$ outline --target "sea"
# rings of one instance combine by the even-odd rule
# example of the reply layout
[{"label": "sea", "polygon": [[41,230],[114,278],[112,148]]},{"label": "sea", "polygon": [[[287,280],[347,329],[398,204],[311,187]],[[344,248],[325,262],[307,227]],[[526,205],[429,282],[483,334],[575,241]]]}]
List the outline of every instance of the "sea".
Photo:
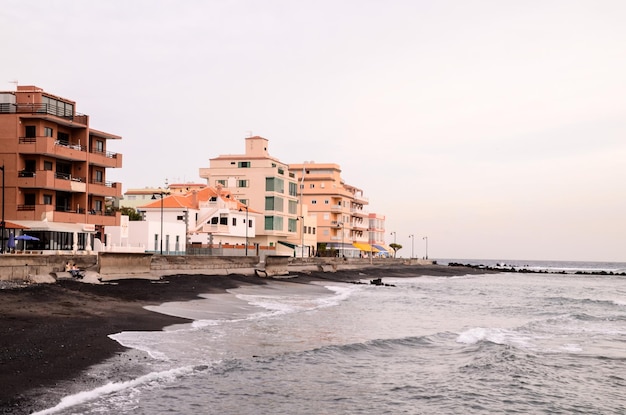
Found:
[{"label": "sea", "polygon": [[365,270],[361,284],[324,281],[306,284],[282,280],[262,286],[246,286],[184,302],[174,302],[151,307],[151,311],[190,318],[190,323],[168,327],[158,332],[120,332],[110,336],[143,358],[134,360],[124,380],[106,380],[83,391],[66,396],[56,405],[38,413],[48,414],[344,414],[625,414],[626,406],[626,263],[613,263],[440,259],[439,264],[458,263],[540,271],[528,273],[508,272],[449,277],[429,276],[398,278],[383,277],[384,286],[371,285]]}]

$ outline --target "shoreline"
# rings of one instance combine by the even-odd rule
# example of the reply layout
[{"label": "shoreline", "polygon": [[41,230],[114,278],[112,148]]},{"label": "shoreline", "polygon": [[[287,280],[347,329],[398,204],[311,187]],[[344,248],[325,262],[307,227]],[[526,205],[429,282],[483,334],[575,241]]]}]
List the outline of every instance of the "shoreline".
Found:
[{"label": "shoreline", "polygon": [[[77,388],[99,381],[103,384],[110,381],[125,380],[135,370],[133,366],[148,357],[123,346],[107,336],[124,331],[157,331],[174,324],[189,323],[188,319],[170,316],[146,310],[144,306],[157,305],[171,301],[184,301],[196,299],[201,294],[222,293],[229,289],[247,285],[263,285],[277,280],[239,274],[223,275],[181,275],[154,280],[125,279],[102,285],[93,285],[70,280],[49,284],[31,285],[19,288],[0,290],[0,336],[2,340],[0,350],[0,365],[3,369],[0,374],[0,414],[25,414],[55,406],[63,396],[78,392]],[[354,282],[363,279],[424,276],[454,276],[495,272],[463,267],[450,267],[439,265],[416,265],[362,268],[325,273],[316,271],[296,273],[290,278],[282,278],[277,281],[307,284],[314,281]],[[109,375],[115,378],[93,378],[86,373],[89,368],[117,357],[125,358]]]}]

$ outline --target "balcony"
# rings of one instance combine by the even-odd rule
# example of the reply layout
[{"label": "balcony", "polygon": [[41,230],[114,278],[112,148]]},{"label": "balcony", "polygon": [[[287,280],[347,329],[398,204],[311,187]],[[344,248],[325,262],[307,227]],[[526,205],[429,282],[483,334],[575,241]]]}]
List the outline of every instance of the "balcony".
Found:
[{"label": "balcony", "polygon": [[89,155],[89,164],[108,168],[122,168],[122,156],[121,154],[105,151],[92,150]]},{"label": "balcony", "polygon": [[24,118],[33,118],[48,119],[58,124],[73,127],[86,127],[88,123],[88,116],[80,113],[69,112],[64,108],[45,103],[3,103],[0,107],[0,113],[24,114],[24,115],[28,116]]},{"label": "balcony", "polygon": [[351,215],[357,217],[365,218],[369,216],[369,213],[359,209],[350,209]]},{"label": "balcony", "polygon": [[45,155],[56,158],[74,161],[86,161],[87,157],[86,148],[79,144],[60,141],[52,137],[20,137],[18,145],[18,152],[22,154],[28,154]]},{"label": "balcony", "polygon": [[37,172],[23,171],[19,172],[17,181],[20,188],[33,188],[46,189],[69,192],[86,193],[86,187],[85,178],[71,176],[70,174],[43,170]]},{"label": "balcony", "polygon": [[50,222],[71,223],[84,223],[105,226],[119,226],[122,214],[118,211],[99,211],[80,209],[75,211],[51,205],[38,204],[36,205],[18,205],[16,216],[16,220],[24,220],[39,221],[45,218]]},{"label": "balcony", "polygon": [[122,197],[122,184],[117,182],[101,182],[91,181],[89,185],[89,194],[107,197]]},{"label": "balcony", "polygon": [[225,235],[230,234],[230,228],[228,225],[214,224],[204,224],[201,229],[201,232],[217,234]]}]

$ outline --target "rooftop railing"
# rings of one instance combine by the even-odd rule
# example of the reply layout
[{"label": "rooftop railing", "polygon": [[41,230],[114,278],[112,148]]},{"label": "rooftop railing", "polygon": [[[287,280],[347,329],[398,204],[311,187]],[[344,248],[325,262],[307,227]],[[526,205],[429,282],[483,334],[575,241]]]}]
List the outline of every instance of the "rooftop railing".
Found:
[{"label": "rooftop railing", "polygon": [[87,115],[76,113],[70,113],[64,108],[55,105],[40,103],[33,103],[29,104],[25,103],[0,103],[0,113],[34,114],[44,114],[53,115],[68,120],[74,121],[79,123],[86,124],[87,120]]}]

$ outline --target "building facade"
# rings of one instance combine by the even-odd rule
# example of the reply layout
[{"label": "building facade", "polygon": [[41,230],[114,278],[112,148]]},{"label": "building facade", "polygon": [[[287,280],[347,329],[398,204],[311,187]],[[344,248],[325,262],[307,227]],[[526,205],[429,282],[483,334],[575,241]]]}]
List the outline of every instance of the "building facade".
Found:
[{"label": "building facade", "polygon": [[362,190],[354,186],[346,184],[341,177],[341,170],[339,165],[332,163],[305,163],[289,165],[290,171],[294,173],[299,183],[299,195],[302,199],[302,203],[307,206],[310,215],[316,217],[317,227],[317,248],[321,254],[328,254],[349,257],[359,257],[372,251],[369,242],[369,221],[366,207],[369,203]]},{"label": "building facade", "polygon": [[299,207],[298,184],[295,174],[289,170],[289,165],[269,155],[268,140],[262,137],[254,136],[245,139],[245,154],[223,155],[209,159],[209,167],[200,169],[200,177],[206,179],[208,186],[225,188],[237,199],[253,210],[264,213],[262,220],[256,223],[254,243],[279,249],[288,248],[291,255],[311,254],[313,247],[302,248],[298,242],[303,240],[300,233],[303,229],[308,230],[315,227],[302,213]]},{"label": "building facade", "polygon": [[[17,86],[17,90],[0,92],[0,163],[4,165],[5,195],[3,202],[6,218],[25,226],[40,236],[39,241],[32,244],[34,249],[46,250],[89,249],[94,246],[94,238],[101,238],[103,226],[120,225],[120,213],[106,208],[106,200],[121,197],[122,184],[107,181],[107,171],[112,168],[122,168],[122,155],[109,150],[109,143],[113,140],[120,140],[120,136],[90,128],[89,116],[76,112],[76,102],[49,93],[35,86]],[[69,243],[67,233],[80,234],[71,238],[73,242]]]}]

